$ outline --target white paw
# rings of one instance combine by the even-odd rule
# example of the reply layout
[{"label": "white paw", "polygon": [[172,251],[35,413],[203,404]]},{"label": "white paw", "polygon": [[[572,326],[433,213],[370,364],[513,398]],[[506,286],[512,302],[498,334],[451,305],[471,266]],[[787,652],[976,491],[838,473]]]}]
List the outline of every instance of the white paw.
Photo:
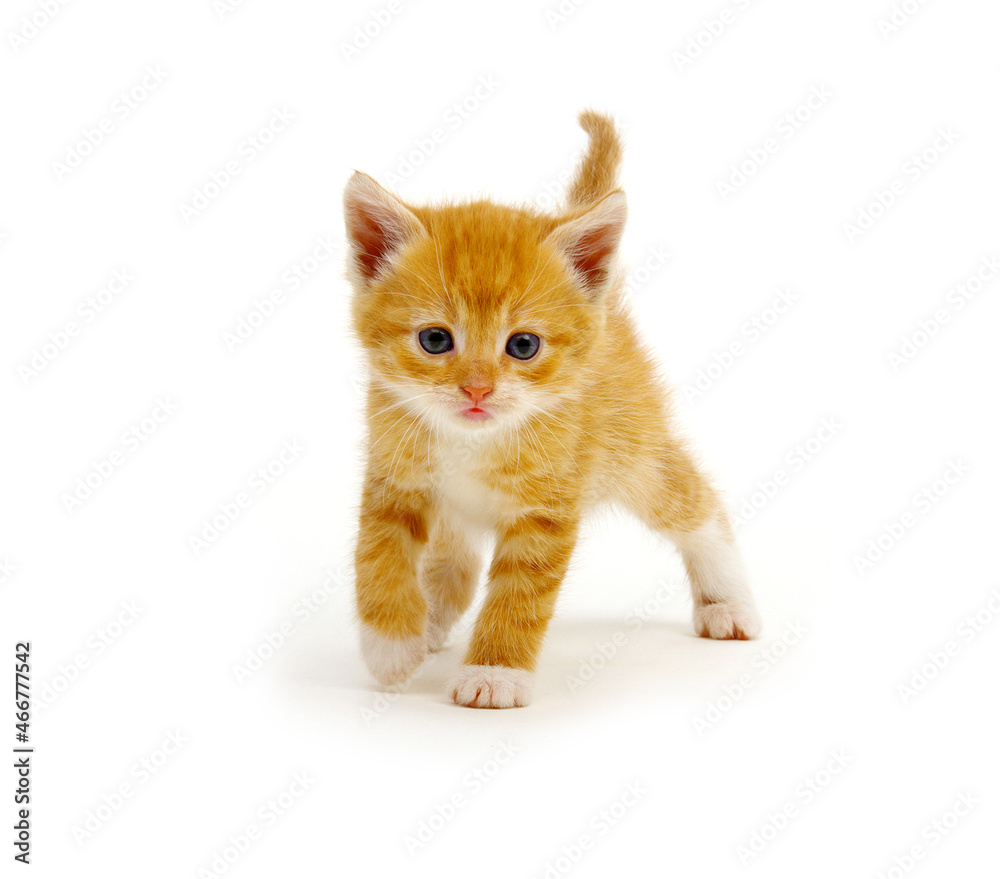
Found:
[{"label": "white paw", "polygon": [[717,639],[727,639],[746,640],[755,638],[762,630],[762,622],[756,610],[752,604],[730,602],[697,605],[694,612],[694,626],[699,636]]},{"label": "white paw", "polygon": [[501,666],[463,665],[449,683],[448,690],[454,702],[460,705],[479,708],[499,708],[522,707],[530,703],[533,690],[534,674],[529,671]]},{"label": "white paw", "polygon": [[383,685],[397,684],[409,679],[425,658],[427,651],[426,642],[424,636],[418,636],[401,639],[390,638],[377,633],[362,623],[361,632],[361,646],[363,658],[372,675]]},{"label": "white paw", "polygon": [[443,648],[458,615],[453,613],[446,616],[444,612],[432,607],[429,612],[426,638],[427,651],[436,652]]}]

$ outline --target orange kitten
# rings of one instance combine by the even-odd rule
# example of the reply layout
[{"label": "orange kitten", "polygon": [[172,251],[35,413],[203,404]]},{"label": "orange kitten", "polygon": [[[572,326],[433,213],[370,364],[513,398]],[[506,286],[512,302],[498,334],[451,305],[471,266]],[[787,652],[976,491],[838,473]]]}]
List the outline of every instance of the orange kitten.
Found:
[{"label": "orange kitten", "polygon": [[761,628],[724,507],[670,426],[667,393],[622,304],[615,257],[626,217],[625,196],[616,186],[622,144],[610,118],[586,111],[579,118],[591,141],[559,216],[482,201],[428,208],[406,204],[357,171],[344,192],[355,325],[372,371],[367,400],[369,447],[356,554],[356,589],[363,655],[371,672],[383,685],[405,681],[445,640],[450,628],[471,603],[490,536],[496,542],[488,572],[489,591],[465,658],[448,691],[460,705],[502,708],[529,704],[538,653],[577,537],[581,517],[598,503],[617,503],[674,541],[682,553],[694,596],[694,625],[700,635],[718,639],[753,638]]}]

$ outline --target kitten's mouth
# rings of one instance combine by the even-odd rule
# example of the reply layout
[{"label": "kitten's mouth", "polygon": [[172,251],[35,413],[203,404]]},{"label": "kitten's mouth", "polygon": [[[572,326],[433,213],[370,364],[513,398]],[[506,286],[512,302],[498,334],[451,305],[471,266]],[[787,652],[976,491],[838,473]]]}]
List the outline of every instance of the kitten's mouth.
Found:
[{"label": "kitten's mouth", "polygon": [[492,413],[484,408],[476,406],[470,406],[470,407],[463,409],[460,414],[465,418],[474,421],[479,421],[488,419],[492,417]]}]

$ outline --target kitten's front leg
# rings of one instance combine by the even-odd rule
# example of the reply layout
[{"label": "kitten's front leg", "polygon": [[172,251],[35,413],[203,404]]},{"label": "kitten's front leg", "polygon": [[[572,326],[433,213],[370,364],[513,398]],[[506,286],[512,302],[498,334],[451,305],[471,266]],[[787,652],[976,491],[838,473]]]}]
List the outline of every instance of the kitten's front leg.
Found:
[{"label": "kitten's front leg", "polygon": [[359,536],[355,555],[357,611],[361,625],[361,643],[363,656],[370,671],[379,682],[386,685],[402,682],[410,677],[426,656],[426,639],[427,603],[417,580],[417,562],[428,537],[428,527],[431,510],[429,500],[421,493],[404,491],[369,477],[366,482],[362,500]]},{"label": "kitten's front leg", "polygon": [[504,529],[499,536],[496,552],[489,574],[489,594],[479,617],[464,663],[448,686],[451,697],[459,705],[483,708],[520,707],[529,704],[532,695],[535,664],[577,536],[577,522],[537,515],[527,517]]}]

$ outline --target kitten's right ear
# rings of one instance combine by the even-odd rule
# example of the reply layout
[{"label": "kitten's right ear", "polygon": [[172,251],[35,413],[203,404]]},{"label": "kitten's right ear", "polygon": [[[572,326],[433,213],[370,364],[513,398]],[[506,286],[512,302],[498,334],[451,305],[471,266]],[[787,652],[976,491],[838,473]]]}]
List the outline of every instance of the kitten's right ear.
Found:
[{"label": "kitten's right ear", "polygon": [[346,229],[355,269],[366,284],[372,282],[393,260],[403,246],[415,237],[428,233],[414,213],[399,200],[364,173],[356,171],[347,183],[344,195]]}]

